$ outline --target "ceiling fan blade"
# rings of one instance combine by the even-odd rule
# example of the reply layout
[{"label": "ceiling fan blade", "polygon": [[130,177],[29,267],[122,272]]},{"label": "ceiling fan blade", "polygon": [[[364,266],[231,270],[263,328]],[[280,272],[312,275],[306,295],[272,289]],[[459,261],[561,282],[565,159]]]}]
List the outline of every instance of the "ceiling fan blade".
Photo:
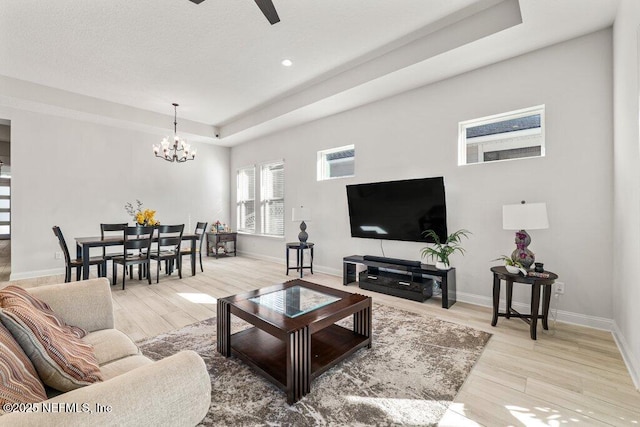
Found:
[{"label": "ceiling fan blade", "polygon": [[[273,25],[281,20],[278,15],[272,0],[254,0],[255,2],[261,10],[264,15],[272,26]],[[199,0],[202,1],[204,0]]]},{"label": "ceiling fan blade", "polygon": [[196,4],[199,4],[203,2],[205,0],[189,0],[192,2]]}]

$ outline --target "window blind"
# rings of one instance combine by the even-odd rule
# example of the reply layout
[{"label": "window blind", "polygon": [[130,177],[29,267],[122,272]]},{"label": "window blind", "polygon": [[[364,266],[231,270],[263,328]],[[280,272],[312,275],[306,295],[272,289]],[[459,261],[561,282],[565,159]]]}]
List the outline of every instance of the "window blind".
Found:
[{"label": "window blind", "polygon": [[237,173],[237,226],[239,231],[250,232],[255,232],[255,222],[256,218],[255,213],[255,167],[250,167],[239,169]]},{"label": "window blind", "polygon": [[260,177],[261,201],[262,233],[269,235],[284,236],[284,162],[275,162],[261,165]]}]

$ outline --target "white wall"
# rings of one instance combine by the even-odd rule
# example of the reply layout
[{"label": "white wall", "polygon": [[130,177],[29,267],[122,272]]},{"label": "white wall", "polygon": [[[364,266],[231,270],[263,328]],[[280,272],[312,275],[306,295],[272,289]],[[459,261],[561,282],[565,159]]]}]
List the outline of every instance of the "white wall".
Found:
[{"label": "white wall", "polygon": [[640,323],[640,311],[637,306],[640,301],[640,284],[635,267],[640,259],[640,172],[639,105],[640,89],[638,83],[640,74],[638,32],[640,25],[640,4],[635,0],[621,0],[614,28],[614,112],[615,116],[614,165],[614,226],[613,277],[612,285],[613,295],[613,309],[615,325],[615,336],[637,387],[640,387],[640,335],[637,328]]},{"label": "white wall", "polygon": [[[233,148],[231,154],[231,175],[233,181],[237,167],[278,158],[285,158],[286,194],[286,241],[296,241],[299,225],[290,220],[292,206],[303,205],[313,210],[313,220],[308,223],[309,241],[316,243],[315,268],[341,274],[343,256],[355,254],[382,255],[379,240],[350,238],[345,188],[346,184],[435,176],[445,176],[449,230],[467,228],[475,234],[466,244],[467,256],[454,255],[453,263],[456,268],[459,298],[490,305],[492,258],[512,252],[514,234],[501,228],[501,209],[503,204],[517,203],[522,199],[532,202],[547,202],[551,229],[531,231],[532,249],[549,270],[557,272],[566,284],[566,295],[559,301],[559,309],[574,321],[608,327],[613,316],[611,296],[612,204],[612,107],[611,30],[605,30],[465,74],[375,103],[282,132]],[[547,156],[543,158],[457,167],[457,126],[460,121],[546,103],[546,129]],[[354,143],[356,148],[356,177],[316,182],[316,151]],[[243,252],[284,261],[284,240],[251,236],[240,236],[239,247]],[[383,241],[385,256],[419,260],[420,243]],[[522,289],[514,298],[521,302],[529,302],[529,294]],[[232,187],[231,201],[235,200],[235,191]]]},{"label": "white wall", "polygon": [[229,203],[229,149],[205,144],[197,144],[198,156],[196,160],[182,164],[172,164],[153,157],[151,146],[160,139],[157,135],[41,113],[31,112],[7,106],[0,108],[0,118],[11,120],[12,146],[12,279],[44,275],[59,271],[64,266],[63,261],[54,259],[54,253],[60,249],[50,227],[57,224],[61,227],[71,252],[75,253],[74,237],[99,235],[100,222],[132,222],[124,208],[126,202],[140,199],[146,208],[157,210],[156,217],[163,223],[183,223],[192,230],[198,220],[211,222],[218,218],[228,217]]}]

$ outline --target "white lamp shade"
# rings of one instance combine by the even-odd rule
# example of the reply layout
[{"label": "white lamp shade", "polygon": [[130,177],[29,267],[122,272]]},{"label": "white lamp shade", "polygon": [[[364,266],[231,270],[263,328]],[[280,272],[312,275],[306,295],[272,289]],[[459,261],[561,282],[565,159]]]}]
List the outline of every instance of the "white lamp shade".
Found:
[{"label": "white lamp shade", "polygon": [[307,208],[301,206],[301,207],[296,208],[292,208],[292,221],[310,221],[311,219],[311,209]]},{"label": "white lamp shade", "polygon": [[524,204],[503,205],[503,229],[508,230],[521,230],[544,229],[549,228],[548,216],[547,215],[546,203],[522,203]]}]

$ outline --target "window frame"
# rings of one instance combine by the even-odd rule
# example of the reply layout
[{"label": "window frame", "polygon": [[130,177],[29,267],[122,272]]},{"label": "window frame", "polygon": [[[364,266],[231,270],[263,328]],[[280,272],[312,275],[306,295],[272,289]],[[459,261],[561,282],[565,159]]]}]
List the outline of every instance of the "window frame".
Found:
[{"label": "window frame", "polygon": [[[285,163],[284,159],[279,159],[236,168],[236,223],[238,233],[256,236],[261,236],[284,239],[285,235],[285,179],[284,175],[285,169]],[[282,165],[282,186],[281,191],[282,197],[265,197],[265,184],[263,177],[263,168],[273,165]],[[269,233],[265,232],[266,228],[266,224],[265,203],[271,203],[281,201],[282,205],[282,234]],[[253,199],[240,199],[241,192],[240,185],[240,173],[245,170],[253,170]],[[254,202],[254,219],[253,228],[240,227],[240,207],[242,203],[250,200]]]},{"label": "window frame", "polygon": [[[546,140],[545,135],[546,131],[545,116],[546,107],[544,103],[540,105],[534,106],[493,115],[459,122],[458,127],[458,166],[463,166],[492,163],[507,161],[529,159],[541,158],[546,156]],[[540,140],[539,144],[540,148],[540,155],[519,157],[486,161],[479,158],[477,162],[469,163],[467,157],[467,150],[468,146],[467,135],[467,129],[493,123],[497,123],[530,116],[540,115]],[[481,138],[488,143],[489,141],[499,143],[499,141],[508,139],[504,135],[511,134],[511,137],[516,136],[515,132],[518,132],[517,136],[525,136],[539,133],[530,129],[525,129],[521,131],[506,132],[499,134],[476,137]],[[480,138],[477,142],[482,142]]]},{"label": "window frame", "polygon": [[[331,149],[319,150],[317,153],[317,181],[323,181],[346,178],[355,177],[355,144],[350,144],[344,146],[332,148]],[[344,151],[348,151],[349,150],[354,150],[353,161],[353,173],[349,175],[337,176],[329,176],[330,172],[330,168],[328,166],[327,155]]]},{"label": "window frame", "polygon": [[[276,160],[278,161],[265,162],[258,165],[260,169],[259,190],[260,194],[260,198],[259,202],[260,206],[260,225],[261,235],[276,237],[284,237],[285,231],[284,220],[285,222],[285,179],[284,175],[285,171],[284,166],[284,160]],[[266,197],[266,183],[264,179],[264,171],[266,167],[270,167],[272,166],[282,166],[282,172],[283,176],[281,182],[281,186],[280,191],[283,197]],[[277,203],[281,201],[282,207],[282,216],[281,220],[282,224],[282,234],[267,232],[267,221],[266,206],[269,204]],[[278,191],[271,191],[274,194]]]},{"label": "window frame", "polygon": [[[236,172],[236,223],[238,232],[250,234],[255,234],[256,230],[257,215],[256,202],[256,165],[252,165],[238,168]],[[247,170],[253,170],[253,198],[240,199],[240,178],[241,172]],[[253,201],[254,207],[254,219],[253,228],[248,228],[244,227],[245,223],[241,228],[240,213],[241,205],[245,204],[249,201]],[[249,192],[249,189],[247,189],[247,196]]]}]

